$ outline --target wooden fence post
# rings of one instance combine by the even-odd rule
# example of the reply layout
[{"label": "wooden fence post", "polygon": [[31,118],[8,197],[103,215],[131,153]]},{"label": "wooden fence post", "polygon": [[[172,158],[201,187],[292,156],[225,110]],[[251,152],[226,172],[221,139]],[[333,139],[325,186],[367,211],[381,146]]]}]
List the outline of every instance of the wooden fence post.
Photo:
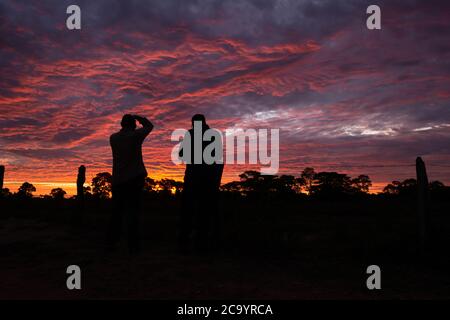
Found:
[{"label": "wooden fence post", "polygon": [[84,165],[81,165],[78,170],[77,181],[77,200],[81,202],[84,200],[84,184],[86,180],[85,173],[86,173],[86,169]]},{"label": "wooden fence post", "polygon": [[417,204],[419,240],[419,249],[421,253],[425,252],[427,245],[427,241],[429,225],[429,214],[428,210],[429,194],[429,187],[425,164],[421,157],[417,157],[416,162],[417,189],[418,193]]},{"label": "wooden fence post", "polygon": [[5,167],[2,165],[0,165],[0,193],[2,193],[3,187],[4,177]]},{"label": "wooden fence post", "polygon": [[81,165],[78,170],[77,181],[77,198],[76,196],[77,203],[76,210],[72,218],[74,226],[80,226],[83,224],[84,216],[85,204],[84,199],[85,201],[84,188],[84,184],[86,180],[86,169],[84,165]]}]

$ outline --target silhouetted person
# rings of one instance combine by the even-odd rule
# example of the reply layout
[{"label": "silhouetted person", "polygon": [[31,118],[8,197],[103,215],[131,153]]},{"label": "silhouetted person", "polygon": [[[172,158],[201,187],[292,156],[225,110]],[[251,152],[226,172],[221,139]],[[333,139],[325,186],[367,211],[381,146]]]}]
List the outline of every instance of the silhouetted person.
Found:
[{"label": "silhouetted person", "polygon": [[[131,253],[139,252],[140,248],[139,225],[139,215],[143,185],[147,175],[142,156],[142,144],[147,136],[153,129],[152,123],[147,118],[134,115],[127,114],[123,116],[121,123],[122,129],[118,132],[111,135],[110,139],[110,143],[112,150],[113,160],[112,196],[114,205],[114,209],[111,217],[107,236],[108,248],[114,250],[120,238],[122,231],[122,222],[125,218],[128,232],[128,246]],[[136,121],[137,121],[143,126],[136,130]]]},{"label": "silhouetted person", "polygon": [[[201,138],[207,130],[212,130],[206,123],[205,117],[200,114],[195,114],[192,119],[192,124],[193,128],[188,131],[181,145],[179,157],[188,162],[185,171],[180,224],[179,243],[180,249],[184,252],[188,251],[190,247],[192,238],[193,238],[195,247],[198,251],[207,251],[217,241],[218,223],[218,202],[220,182],[223,169],[223,159],[212,164],[207,164],[202,156],[200,163],[194,163],[195,158],[194,153],[197,145],[200,142],[195,140],[194,125],[195,122],[201,122]],[[202,141],[200,150],[202,154],[206,147],[215,141],[214,136],[211,141]],[[222,156],[222,140],[219,138],[217,150],[220,150],[220,156]],[[190,142],[190,158],[185,152]],[[215,156],[215,152],[211,153]]]}]

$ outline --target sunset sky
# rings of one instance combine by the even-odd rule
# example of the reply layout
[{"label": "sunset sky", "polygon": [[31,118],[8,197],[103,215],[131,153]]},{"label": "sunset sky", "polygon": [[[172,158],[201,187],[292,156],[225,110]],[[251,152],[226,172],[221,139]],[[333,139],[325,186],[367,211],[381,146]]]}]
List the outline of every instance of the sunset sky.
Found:
[{"label": "sunset sky", "polygon": [[[280,174],[299,174],[304,167],[311,166],[318,171],[337,171],[351,175],[368,174],[377,188],[391,181],[415,176],[415,156],[423,156],[431,179],[450,183],[450,1],[270,0],[189,1],[185,0],[125,1],[103,0],[0,1],[0,164],[6,165],[5,186],[15,191],[23,181],[34,183],[41,194],[58,185],[73,194],[78,165],[85,164],[89,181],[96,172],[111,171],[110,135],[118,129],[123,113],[136,113],[148,117],[156,126],[143,147],[146,166],[152,178],[182,178],[184,167],[172,165],[170,133],[176,128],[188,128],[193,113],[204,113],[211,126],[223,130],[229,128],[280,128]],[[66,27],[66,8],[72,4],[80,5],[82,14],[82,30],[69,31]],[[366,29],[366,7],[371,4],[380,5],[382,14],[382,30]],[[226,166],[224,181],[233,180],[248,167],[240,165]]]}]

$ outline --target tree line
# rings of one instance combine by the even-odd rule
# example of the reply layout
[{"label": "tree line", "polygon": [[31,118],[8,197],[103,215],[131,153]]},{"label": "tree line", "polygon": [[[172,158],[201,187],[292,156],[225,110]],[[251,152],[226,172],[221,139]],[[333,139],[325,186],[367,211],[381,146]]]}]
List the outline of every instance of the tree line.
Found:
[{"label": "tree line", "polygon": [[[359,175],[353,178],[346,174],[335,172],[316,172],[312,167],[307,167],[297,177],[293,175],[263,175],[257,171],[246,171],[239,175],[239,180],[226,183],[221,186],[222,192],[244,197],[249,197],[267,194],[283,197],[307,197],[327,199],[367,196],[373,183],[368,175]],[[84,186],[84,194],[86,198],[108,199],[111,195],[112,175],[108,172],[102,172],[95,175],[89,186]],[[183,189],[183,182],[171,179],[156,180],[148,177],[145,180],[144,193],[148,194],[171,195],[179,195]],[[393,181],[384,187],[380,195],[390,197],[398,197],[403,198],[414,197],[417,191],[417,180],[412,178],[401,181]],[[7,188],[2,189],[1,195],[5,197],[18,198],[31,198],[36,189],[30,182],[24,182],[14,194]],[[443,198],[450,196],[450,188],[439,181],[431,181],[429,186],[430,193]],[[68,194],[61,188],[54,188],[43,198],[62,199]]]}]

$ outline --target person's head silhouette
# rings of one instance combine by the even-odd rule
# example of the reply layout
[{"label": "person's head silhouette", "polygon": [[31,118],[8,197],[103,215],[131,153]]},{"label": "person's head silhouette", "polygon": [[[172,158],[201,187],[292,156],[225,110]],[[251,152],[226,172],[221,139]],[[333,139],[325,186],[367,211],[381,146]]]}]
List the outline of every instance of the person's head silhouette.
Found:
[{"label": "person's head silhouette", "polygon": [[135,130],[136,128],[136,121],[134,116],[130,114],[125,114],[122,119],[121,124],[122,128],[128,130]]},{"label": "person's head silhouette", "polygon": [[194,124],[196,121],[200,121],[202,123],[202,127],[205,128],[206,126],[206,120],[204,115],[202,114],[195,114],[192,118],[192,125],[194,128]]}]

